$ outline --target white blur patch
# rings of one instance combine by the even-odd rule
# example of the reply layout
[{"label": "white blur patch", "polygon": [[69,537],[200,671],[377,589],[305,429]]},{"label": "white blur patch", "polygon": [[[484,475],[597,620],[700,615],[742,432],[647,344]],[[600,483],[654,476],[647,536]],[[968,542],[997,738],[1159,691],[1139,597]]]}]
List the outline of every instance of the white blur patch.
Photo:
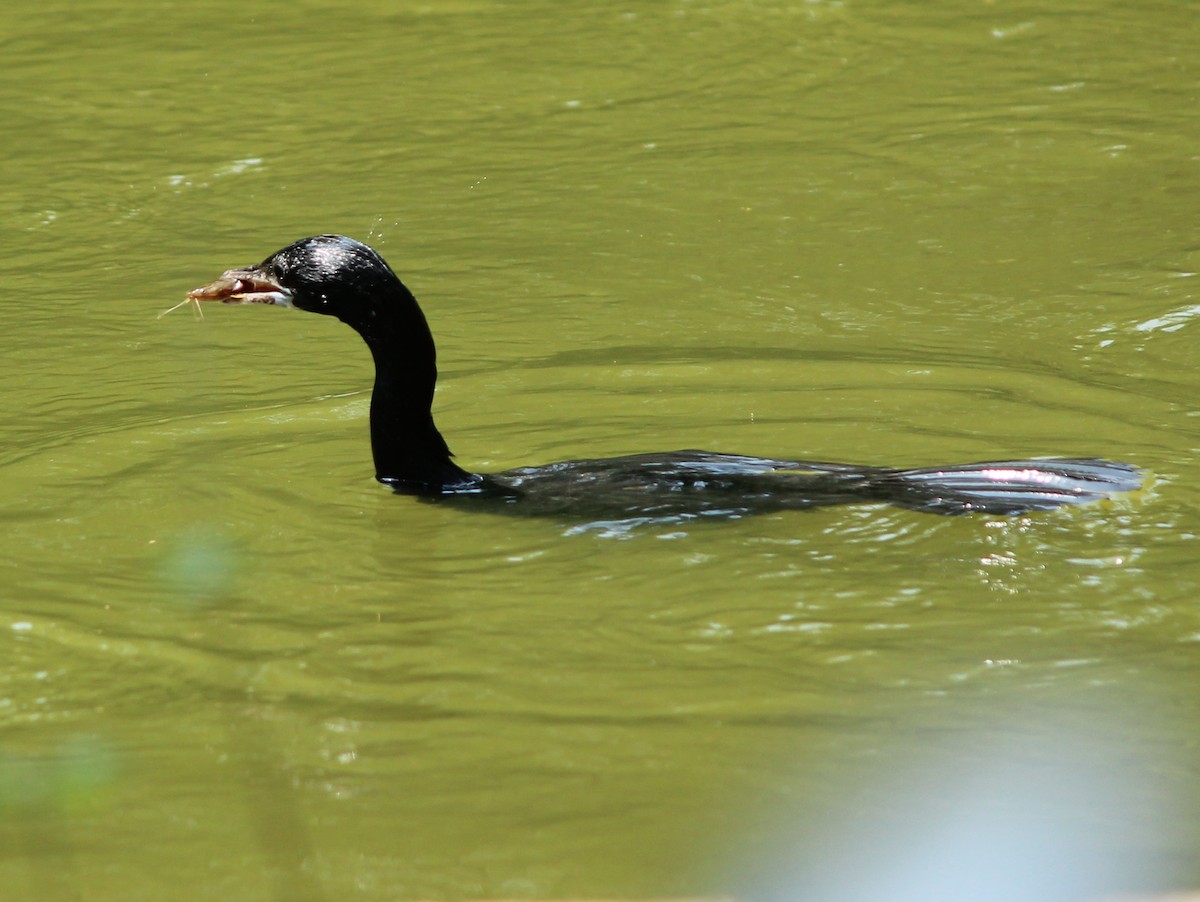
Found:
[{"label": "white blur patch", "polygon": [[1136,733],[1118,731],[1109,723],[1087,731],[1060,729],[1053,723],[1025,720],[992,737],[963,735],[961,742],[946,743],[946,735],[929,736],[938,749],[927,758],[914,757],[912,748],[894,755],[882,750],[877,763],[887,774],[851,774],[834,812],[805,807],[793,825],[773,820],[779,841],[734,865],[733,896],[758,902],[1098,902],[1170,886],[1178,865],[1171,828],[1187,821],[1185,800],[1162,784],[1162,774],[1175,769],[1162,760],[1139,760],[1132,751],[1158,745],[1129,741]]}]

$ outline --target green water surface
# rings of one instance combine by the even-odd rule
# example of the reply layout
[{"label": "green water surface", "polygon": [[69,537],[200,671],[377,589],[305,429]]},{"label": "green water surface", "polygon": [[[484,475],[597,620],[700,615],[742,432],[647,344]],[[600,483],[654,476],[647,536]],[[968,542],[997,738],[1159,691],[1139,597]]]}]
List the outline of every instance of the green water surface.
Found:
[{"label": "green water surface", "polygon": [[[978,857],[975,873],[1048,874],[1056,897],[1200,881],[1200,610],[1197,313],[1200,70],[1195,3],[663,0],[659,2],[63,3],[10,0],[0,26],[0,349],[5,384],[0,412],[0,878],[4,900],[541,898],[733,893],[752,899],[986,898],[922,884]],[[1021,518],[942,518],[885,508],[850,507],[710,523],[599,523],[490,517],[393,496],[373,482],[366,424],[372,364],[356,336],[336,321],[273,308],[162,311],[225,268],[257,261],[292,239],[339,231],[375,244],[422,301],[440,346],[439,422],[463,466],[484,471],[562,459],[680,448],[907,466],[1054,453],[1130,460],[1154,475],[1149,490],[1116,503]],[[1024,902],[1044,896],[988,878]]]}]

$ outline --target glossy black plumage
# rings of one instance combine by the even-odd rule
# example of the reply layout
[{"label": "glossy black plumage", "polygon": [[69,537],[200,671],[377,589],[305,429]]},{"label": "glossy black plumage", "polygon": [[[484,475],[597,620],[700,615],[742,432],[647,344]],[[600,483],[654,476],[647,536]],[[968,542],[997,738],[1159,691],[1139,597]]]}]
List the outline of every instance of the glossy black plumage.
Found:
[{"label": "glossy black plumage", "polygon": [[228,271],[215,282],[189,293],[191,300],[278,304],[335,316],[357,331],[371,350],[377,371],[371,400],[370,431],[377,479],[398,492],[470,504],[518,505],[524,512],[586,517],[633,517],[724,516],[856,502],[885,502],[911,509],[947,514],[979,511],[1006,515],[1102,499],[1140,487],[1140,472],[1130,465],[1088,458],[1000,461],[931,468],[903,469],[759,458],[691,450],[603,459],[567,461],[491,474],[473,474],[456,465],[432,417],[431,408],[437,375],[435,346],[424,316],[414,297],[373,249],[345,236],[321,235],[295,242],[253,267]]}]

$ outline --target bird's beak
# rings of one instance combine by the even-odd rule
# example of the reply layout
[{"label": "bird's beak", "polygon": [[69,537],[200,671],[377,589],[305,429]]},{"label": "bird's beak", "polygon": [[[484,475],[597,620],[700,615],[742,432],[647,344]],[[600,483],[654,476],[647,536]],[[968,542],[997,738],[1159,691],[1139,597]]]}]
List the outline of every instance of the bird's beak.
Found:
[{"label": "bird's beak", "polygon": [[254,269],[227,270],[221,277],[207,285],[188,291],[187,301],[219,301],[223,303],[268,304],[292,307],[292,292],[272,278]]}]

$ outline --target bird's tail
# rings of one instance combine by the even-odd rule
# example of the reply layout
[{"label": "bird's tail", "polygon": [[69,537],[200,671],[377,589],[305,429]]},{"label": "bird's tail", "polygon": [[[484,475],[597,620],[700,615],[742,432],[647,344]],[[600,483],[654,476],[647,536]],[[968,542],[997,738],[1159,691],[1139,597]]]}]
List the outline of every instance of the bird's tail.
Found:
[{"label": "bird's tail", "polygon": [[909,509],[946,514],[981,512],[999,514],[1014,514],[1100,500],[1140,488],[1142,484],[1141,472],[1131,465],[1097,459],[1057,459],[992,461],[961,465],[889,471],[870,481],[880,499]]}]

